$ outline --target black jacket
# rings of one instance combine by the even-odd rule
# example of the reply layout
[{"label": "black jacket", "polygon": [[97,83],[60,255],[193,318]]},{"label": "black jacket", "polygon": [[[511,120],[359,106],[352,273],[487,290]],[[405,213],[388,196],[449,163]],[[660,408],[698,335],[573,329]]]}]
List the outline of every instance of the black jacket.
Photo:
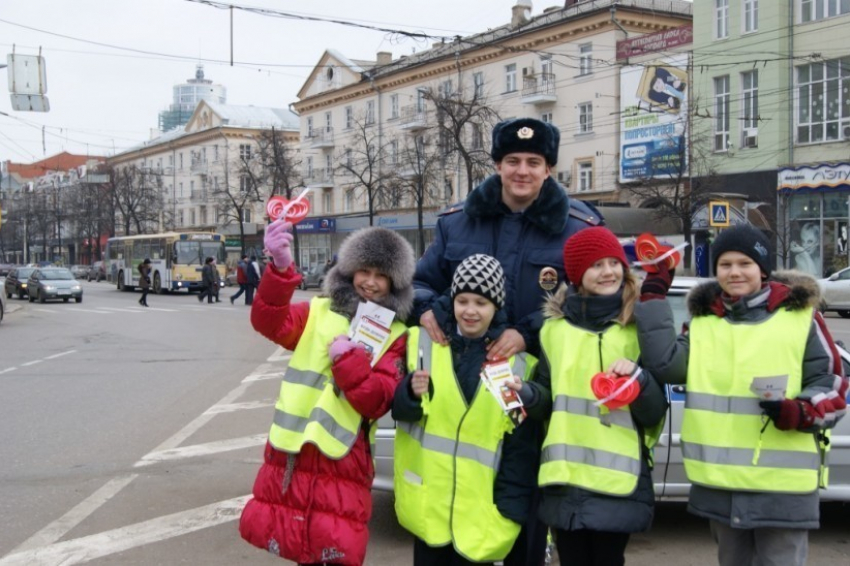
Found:
[{"label": "black jacket", "polygon": [[[494,486],[494,501],[500,513],[505,517],[523,525],[528,518],[532,495],[537,484],[537,473],[539,465],[541,436],[542,432],[539,422],[527,419],[511,433],[505,435],[502,450],[502,457]],[[454,372],[467,404],[471,402],[478,388],[482,386],[479,374],[486,357],[486,345],[498,338],[507,327],[507,320],[503,310],[498,311],[485,337],[477,339],[464,338],[458,334],[450,297],[443,295],[434,305],[434,312],[451,345]],[[410,385],[412,374],[407,374],[396,390],[392,410],[392,417],[397,421],[416,422],[422,418],[421,401],[413,396]],[[432,380],[430,390],[432,398],[441,394],[434,389]]]}]

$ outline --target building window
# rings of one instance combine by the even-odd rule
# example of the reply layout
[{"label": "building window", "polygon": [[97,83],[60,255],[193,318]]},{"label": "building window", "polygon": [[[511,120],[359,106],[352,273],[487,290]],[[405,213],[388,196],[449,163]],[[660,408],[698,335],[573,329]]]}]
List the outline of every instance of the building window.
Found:
[{"label": "building window", "polygon": [[553,122],[553,113],[551,112],[546,112],[541,114],[541,118],[540,118],[542,122],[551,123]]},{"label": "building window", "polygon": [[505,65],[505,83],[506,87],[505,92],[515,92],[517,89],[517,67],[515,63],[513,64]]},{"label": "building window", "polygon": [[251,145],[247,144],[239,144],[239,151],[240,159],[245,160],[245,161],[250,160],[251,156]]},{"label": "building window", "polygon": [[185,223],[185,210],[181,209],[179,212],[177,220],[178,220],[178,225],[182,227]]},{"label": "building window", "polygon": [[395,119],[399,117],[399,105],[398,94],[394,94],[390,96],[390,118]]},{"label": "building window", "polygon": [[313,161],[313,157],[309,155],[306,159],[306,177],[311,178],[313,177],[313,168],[314,170]]},{"label": "building window", "polygon": [[179,169],[182,170],[183,168],[183,154],[182,152],[178,154],[179,160]]},{"label": "building window", "polygon": [[353,113],[353,107],[348,105],[345,109],[345,129],[352,129],[354,120]]},{"label": "building window", "polygon": [[730,83],[729,76],[722,76],[714,79],[714,151],[726,151],[729,147],[729,134],[730,118],[729,114],[730,94]]},{"label": "building window", "polygon": [[375,102],[372,100],[366,102],[366,125],[375,124]]},{"label": "building window", "polygon": [[419,113],[424,112],[426,107],[426,100],[425,96],[426,94],[426,90],[422,88],[417,89],[416,107],[416,111]]},{"label": "building window", "polygon": [[332,112],[326,112],[325,115],[325,131],[327,132],[331,132],[332,130]]},{"label": "building window", "polygon": [[593,164],[589,161],[584,162],[579,162],[577,166],[578,168],[578,183],[577,187],[579,192],[585,192],[593,190]]},{"label": "building window", "polygon": [[313,137],[314,133],[314,128],[313,117],[307,117],[306,124],[306,136],[309,138]]},{"label": "building window", "polygon": [[250,178],[245,175],[239,177],[240,185],[240,191],[243,195],[248,193],[250,189]]},{"label": "building window", "polygon": [[481,124],[473,123],[471,125],[471,145],[472,149],[477,150],[483,149],[484,143],[483,131],[480,125]]},{"label": "building window", "polygon": [[473,93],[474,99],[479,100],[484,97],[484,72],[477,72],[473,74],[473,81],[474,91]]},{"label": "building window", "polygon": [[329,214],[333,212],[333,201],[332,197],[333,195],[332,191],[325,191],[322,196],[323,204],[323,210],[325,214]]},{"label": "building window", "polygon": [[214,161],[217,162],[219,161],[219,147],[216,143],[216,145],[214,145]]},{"label": "building window", "polygon": [[190,208],[190,226],[196,226],[196,211],[193,207],[191,210]]},{"label": "building window", "polygon": [[352,212],[354,205],[354,189],[346,189],[344,197],[344,212]]},{"label": "building window", "polygon": [[192,196],[196,196],[194,195],[195,189],[195,182],[194,180],[190,180],[190,194],[192,194]]},{"label": "building window", "polygon": [[759,116],[758,99],[758,71],[755,70],[741,74],[742,96],[741,120],[742,126],[742,138],[741,147],[757,147],[757,132]]},{"label": "building window", "polygon": [[802,22],[808,22],[820,20],[829,17],[850,13],[850,0],[801,0],[801,18]]},{"label": "building window", "polygon": [[201,206],[200,209],[200,224],[202,225],[206,225],[207,223],[207,209],[205,206]]},{"label": "building window", "polygon": [[184,196],[183,186],[183,182],[179,182],[178,184],[179,192],[179,196],[182,197]]},{"label": "building window", "polygon": [[345,164],[346,168],[351,169],[353,166],[352,153],[352,149],[348,147],[345,151]]},{"label": "building window", "polygon": [[587,43],[579,45],[579,75],[586,75],[591,74],[593,70],[592,47],[592,43]]},{"label": "building window", "polygon": [[246,206],[242,208],[242,222],[251,222],[252,214],[250,207]]},{"label": "building window", "polygon": [[446,80],[438,85],[438,92],[440,98],[446,98],[450,97],[453,93],[453,86],[451,80]]},{"label": "building window", "polygon": [[390,143],[389,151],[390,163],[395,166],[398,162],[398,141],[394,139]]},{"label": "building window", "polygon": [[325,163],[326,175],[329,180],[331,176],[333,169],[333,158],[331,154],[325,154]]},{"label": "building window", "polygon": [[754,32],[758,30],[758,0],[744,0],[743,7],[744,12],[743,15],[743,29],[744,33]]},{"label": "building window", "polygon": [[590,133],[593,129],[593,110],[592,103],[581,103],[578,105],[579,115],[579,133]]},{"label": "building window", "polygon": [[715,0],[715,39],[722,39],[728,37],[728,21],[729,23],[728,4],[729,0]]},{"label": "building window", "polygon": [[842,130],[850,127],[850,56],[797,67],[798,110],[797,125],[797,143],[808,143],[842,139]]}]

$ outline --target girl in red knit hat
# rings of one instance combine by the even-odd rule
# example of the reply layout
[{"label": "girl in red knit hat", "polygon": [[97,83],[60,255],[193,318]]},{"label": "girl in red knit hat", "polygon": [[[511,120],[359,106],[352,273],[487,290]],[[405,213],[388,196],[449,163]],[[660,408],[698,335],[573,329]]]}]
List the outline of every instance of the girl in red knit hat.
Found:
[{"label": "girl in red knit hat", "polygon": [[[661,429],[668,405],[662,387],[636,364],[640,355],[633,313],[639,290],[638,279],[630,272],[624,250],[614,234],[605,227],[592,227],[581,231],[569,238],[564,247],[564,267],[570,283],[562,285],[544,306],[545,322],[540,334],[542,354],[534,381],[517,385],[531,418],[550,418],[538,479],[543,492],[539,516],[553,530],[561,565],[622,565],[630,534],[650,529],[655,505],[649,452]],[[594,392],[593,383],[610,385],[607,393]],[[618,396],[615,391],[629,383]],[[614,398],[604,401],[598,394]],[[631,392],[633,398],[621,398]]]}]

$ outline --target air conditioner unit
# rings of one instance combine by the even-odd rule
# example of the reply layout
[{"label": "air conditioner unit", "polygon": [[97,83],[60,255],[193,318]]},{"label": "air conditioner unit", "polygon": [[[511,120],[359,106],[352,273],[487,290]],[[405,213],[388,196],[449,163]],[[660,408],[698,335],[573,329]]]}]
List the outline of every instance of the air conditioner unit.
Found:
[{"label": "air conditioner unit", "polygon": [[570,185],[571,181],[571,172],[567,171],[557,172],[557,180],[564,185]]},{"label": "air conditioner unit", "polygon": [[523,67],[522,72],[522,76],[525,77],[531,77],[535,75],[535,71],[534,66],[530,66],[528,67]]},{"label": "air conditioner unit", "polygon": [[758,148],[758,140],[757,136],[746,136],[743,143],[743,147],[748,148]]}]

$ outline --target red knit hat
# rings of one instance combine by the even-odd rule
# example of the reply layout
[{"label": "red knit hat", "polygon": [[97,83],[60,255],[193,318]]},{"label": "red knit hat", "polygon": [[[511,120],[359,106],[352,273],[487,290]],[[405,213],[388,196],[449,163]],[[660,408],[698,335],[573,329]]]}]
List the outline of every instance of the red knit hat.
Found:
[{"label": "red knit hat", "polygon": [[625,273],[629,269],[625,251],[615,235],[607,228],[599,226],[583,229],[567,239],[563,249],[565,270],[568,280],[574,285],[579,286],[585,271],[600,259],[612,257],[618,260],[623,264]]}]

